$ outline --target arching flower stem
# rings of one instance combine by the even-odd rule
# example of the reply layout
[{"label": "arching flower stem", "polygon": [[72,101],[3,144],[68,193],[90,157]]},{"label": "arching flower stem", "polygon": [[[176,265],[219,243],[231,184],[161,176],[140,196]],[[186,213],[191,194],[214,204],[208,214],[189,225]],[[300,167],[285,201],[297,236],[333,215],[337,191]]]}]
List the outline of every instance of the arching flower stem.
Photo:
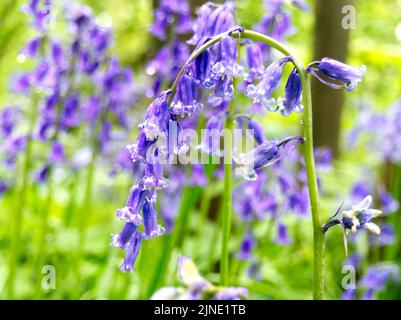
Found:
[{"label": "arching flower stem", "polygon": [[[171,88],[171,92],[168,101],[169,106],[174,98],[179,79],[184,73],[189,63],[190,63],[205,50],[217,43],[224,37],[229,35],[235,38],[245,38],[266,44],[277,50],[286,56],[292,56],[291,61],[298,72],[301,80],[303,91],[303,99],[304,111],[303,115],[304,127],[304,155],[307,177],[313,228],[314,255],[313,270],[313,299],[323,299],[323,271],[324,249],[324,234],[321,228],[322,222],[319,206],[319,196],[314,156],[312,110],[311,90],[309,77],[304,67],[291,53],[287,48],[277,41],[261,33],[250,30],[246,30],[240,27],[234,29],[211,38],[191,54],[184,65],[180,70]],[[223,215],[227,215],[223,220],[223,251],[227,249],[229,237],[229,227],[226,223],[230,220],[232,201],[231,197],[232,189],[232,170],[231,165],[225,164],[225,190],[224,192]],[[222,261],[221,275],[222,285],[226,285],[228,281],[227,269],[229,269],[227,265],[228,262],[225,257]],[[229,130],[233,125],[233,115],[231,109],[230,114],[225,127]],[[224,252],[226,258],[227,252]]]}]

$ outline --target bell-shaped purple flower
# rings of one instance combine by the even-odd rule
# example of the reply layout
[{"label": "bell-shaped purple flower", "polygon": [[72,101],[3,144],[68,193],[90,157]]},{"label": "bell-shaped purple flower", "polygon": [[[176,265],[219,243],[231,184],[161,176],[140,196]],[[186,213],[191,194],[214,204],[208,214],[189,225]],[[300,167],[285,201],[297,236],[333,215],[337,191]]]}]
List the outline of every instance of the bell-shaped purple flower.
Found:
[{"label": "bell-shaped purple flower", "polygon": [[157,213],[151,200],[147,199],[145,199],[144,205],[142,210],[143,216],[144,232],[145,236],[147,239],[159,236],[164,233],[164,228],[159,225],[158,226],[157,217]]},{"label": "bell-shaped purple flower", "polygon": [[283,101],[278,104],[282,107],[281,112],[282,115],[287,116],[291,114],[291,112],[302,112],[304,108],[301,103],[302,97],[302,86],[301,79],[296,69],[294,68],[289,77],[285,89],[285,97]]},{"label": "bell-shaped purple flower", "polygon": [[198,13],[198,17],[193,26],[194,34],[192,38],[187,42],[192,45],[197,45],[200,41],[206,37],[211,37],[221,33],[226,32],[231,28],[235,26],[235,19],[234,15],[235,7],[232,2],[228,2],[223,5],[216,5],[210,2],[207,2],[199,8]]},{"label": "bell-shaped purple flower", "polygon": [[240,248],[237,254],[238,259],[243,261],[247,261],[251,259],[252,255],[252,251],[255,246],[255,240],[253,236],[250,232],[250,230],[247,230],[242,240]]},{"label": "bell-shaped purple flower", "polygon": [[184,117],[193,113],[201,111],[203,108],[203,104],[197,101],[198,90],[198,86],[193,78],[188,75],[184,75],[180,78],[176,94],[170,107],[170,112],[175,115],[180,115],[178,116]]},{"label": "bell-shaped purple flower", "polygon": [[278,107],[271,108],[275,103],[275,99],[271,97],[274,90],[278,85],[281,78],[284,66],[291,60],[291,57],[287,56],[274,62],[267,68],[262,76],[261,81],[257,85],[249,84],[246,89],[246,95],[250,98],[256,103],[260,103],[266,107],[270,111],[277,111]]},{"label": "bell-shaped purple flower", "polygon": [[49,156],[49,162],[52,163],[62,163],[64,162],[66,158],[65,157],[64,148],[60,141],[55,141],[52,146],[50,155]]},{"label": "bell-shaped purple flower", "polygon": [[265,68],[264,67],[264,63],[263,54],[261,48],[258,44],[252,44],[247,47],[247,57],[248,73],[246,77],[246,81],[252,82],[258,78],[263,74]]},{"label": "bell-shaped purple flower", "polygon": [[284,224],[280,222],[277,227],[277,234],[274,242],[285,245],[289,245],[291,242],[291,240],[287,232],[287,228]]},{"label": "bell-shaped purple flower", "polygon": [[130,222],[126,222],[123,228],[119,234],[113,235],[112,236],[112,240],[111,245],[119,248],[124,249],[130,240],[135,231],[137,230],[138,226],[137,224]]},{"label": "bell-shaped purple flower", "polygon": [[138,256],[141,245],[142,239],[142,234],[139,232],[135,232],[133,236],[130,238],[129,242],[126,246],[125,248],[126,252],[126,256],[125,259],[119,269],[125,272],[129,272],[133,270],[135,262]]},{"label": "bell-shaped purple flower", "polygon": [[[312,64],[306,69],[310,73],[323,83],[335,89],[340,89],[344,88],[348,90],[348,91],[352,91],[356,86],[362,79],[365,74],[366,70],[366,66],[358,67],[353,67],[333,59],[326,57],[320,61]],[[319,73],[325,75],[330,81],[324,79]],[[331,81],[336,81],[342,84],[339,84]]]},{"label": "bell-shaped purple flower", "polygon": [[279,160],[284,155],[282,154],[288,153],[294,149],[297,145],[304,142],[303,137],[295,136],[284,139],[280,142],[272,141],[265,142],[249,152],[245,154],[241,154],[237,157],[233,157],[239,167],[239,170],[244,179],[252,181],[256,180],[257,177],[256,170],[273,164]]}]

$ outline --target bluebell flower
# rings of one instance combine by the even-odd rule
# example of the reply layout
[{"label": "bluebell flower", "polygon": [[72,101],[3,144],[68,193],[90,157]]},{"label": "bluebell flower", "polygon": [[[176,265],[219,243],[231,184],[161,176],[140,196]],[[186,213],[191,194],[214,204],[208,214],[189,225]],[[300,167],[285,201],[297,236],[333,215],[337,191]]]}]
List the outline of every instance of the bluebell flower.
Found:
[{"label": "bluebell flower", "polygon": [[361,298],[365,300],[370,300],[374,299],[376,293],[382,291],[385,287],[388,282],[391,281],[396,283],[399,282],[399,269],[397,265],[393,264],[378,264],[380,265],[370,266],[366,273],[360,281],[359,285],[366,290]]},{"label": "bluebell flower", "polygon": [[17,123],[17,121],[20,115],[20,112],[19,107],[13,106],[7,106],[2,109],[0,113],[0,134],[3,139],[5,139],[11,135]]},{"label": "bluebell flower", "polygon": [[259,45],[255,44],[250,44],[247,48],[247,57],[248,73],[245,77],[247,81],[252,82],[260,77],[263,73],[265,68],[264,69],[264,64],[263,53]]},{"label": "bluebell flower", "polygon": [[113,235],[112,233],[112,240],[111,245],[114,246],[119,247],[122,249],[124,249],[130,240],[132,236],[137,229],[138,228],[138,224],[131,222],[126,222],[123,228],[119,234]]},{"label": "bluebell flower", "polygon": [[277,243],[281,244],[288,245],[291,243],[291,240],[289,236],[288,235],[287,228],[284,223],[279,223],[277,226],[277,234],[274,241]]},{"label": "bluebell flower", "polygon": [[0,180],[0,198],[9,188],[9,184],[8,186],[7,182]]},{"label": "bluebell flower", "polygon": [[146,198],[142,209],[144,229],[144,234],[147,239],[159,236],[164,233],[164,228],[159,225],[158,226],[157,217],[157,213],[154,207],[153,203],[150,199]]},{"label": "bluebell flower", "polygon": [[122,264],[119,269],[125,272],[129,272],[133,270],[135,262],[138,256],[141,245],[143,235],[139,232],[135,232],[131,237],[127,245],[125,246],[126,256]]},{"label": "bluebell flower", "polygon": [[240,169],[241,175],[247,180],[254,181],[257,177],[256,170],[273,164],[279,160],[284,154],[289,152],[293,150],[297,145],[304,142],[303,138],[298,136],[294,136],[282,140],[278,142],[274,141],[269,141],[262,144],[258,146],[254,149],[245,154],[240,154],[234,157],[235,162],[236,162]]},{"label": "bluebell flower", "polygon": [[[335,89],[340,89],[344,88],[351,92],[356,86],[362,79],[365,74],[366,70],[366,66],[358,67],[353,67],[333,59],[325,57],[320,60],[322,61],[315,62],[309,65],[306,70],[323,83]],[[327,76],[330,81],[326,80],[318,74],[320,73]],[[336,81],[340,83],[337,83],[331,81]]]},{"label": "bluebell flower", "polygon": [[295,67],[289,76],[286,84],[285,91],[285,96],[284,100],[280,101],[279,104],[281,108],[281,114],[285,116],[289,115],[293,112],[302,112],[304,108],[302,104],[302,86],[301,79]]},{"label": "bluebell flower", "polygon": [[154,20],[152,25],[150,26],[149,31],[160,40],[165,40],[167,35],[166,34],[166,30],[171,26],[175,25],[173,31],[177,34],[183,34],[191,31],[192,21],[189,3],[185,1],[177,0],[161,0],[159,6],[159,7],[154,10]]},{"label": "bluebell flower", "polygon": [[366,229],[376,235],[380,235],[380,229],[375,223],[371,222],[372,219],[382,214],[382,211],[375,209],[371,209],[369,208],[372,202],[372,197],[368,194],[361,202],[356,205],[352,206],[352,210],[346,210],[342,211],[340,219],[334,219],[340,211],[340,208],[335,215],[329,219],[327,223],[322,227],[325,232],[331,227],[335,225],[340,224],[346,230],[350,230],[354,233],[361,229]]},{"label": "bluebell flower", "polygon": [[235,19],[234,15],[235,11],[235,7],[232,2],[228,2],[223,5],[216,5],[210,2],[207,2],[199,8],[198,13],[198,17],[195,22],[193,27],[194,33],[193,37],[187,42],[192,45],[196,45],[203,39],[207,37],[211,37],[219,34],[225,32],[231,28],[235,26]]},{"label": "bluebell flower", "polygon": [[206,124],[205,129],[201,131],[203,135],[201,143],[198,147],[204,153],[212,155],[221,156],[222,152],[220,148],[220,140],[222,133],[225,118],[224,115],[218,115],[214,116],[211,116],[208,120]]},{"label": "bluebell flower", "polygon": [[167,105],[167,99],[169,95],[169,91],[164,91],[161,95],[150,104],[146,113],[145,117],[145,121],[140,124],[139,128],[145,135],[147,140],[152,141],[156,139],[161,135],[166,132],[169,120],[170,120],[170,114]]},{"label": "bluebell flower", "polygon": [[31,58],[35,58],[38,53],[40,47],[43,39],[40,35],[40,37],[36,37],[29,41],[26,45],[21,51],[20,49],[20,54],[22,54],[27,57]]},{"label": "bluebell flower", "polygon": [[250,98],[256,103],[260,103],[264,106],[270,111],[277,111],[279,106],[271,107],[275,104],[275,100],[272,96],[273,91],[278,85],[281,78],[284,66],[291,60],[291,57],[286,56],[274,62],[267,68],[262,76],[260,81],[257,85],[251,84],[248,85],[245,94]]},{"label": "bluebell flower", "polygon": [[176,94],[170,106],[170,112],[175,115],[182,117],[188,116],[195,112],[200,112],[203,108],[203,104],[197,101],[198,90],[198,86],[193,78],[188,75],[184,75],[180,78]]},{"label": "bluebell flower", "polygon": [[248,227],[245,233],[243,238],[241,242],[240,248],[237,254],[238,259],[244,261],[250,260],[252,256],[252,252],[254,247],[255,247],[255,240]]}]

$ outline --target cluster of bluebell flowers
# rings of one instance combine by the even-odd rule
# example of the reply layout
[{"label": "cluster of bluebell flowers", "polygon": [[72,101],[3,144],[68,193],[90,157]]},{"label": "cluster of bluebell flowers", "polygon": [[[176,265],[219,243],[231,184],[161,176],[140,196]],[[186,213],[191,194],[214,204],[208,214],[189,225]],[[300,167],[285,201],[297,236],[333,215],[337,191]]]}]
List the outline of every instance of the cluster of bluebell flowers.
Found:
[{"label": "cluster of bluebell flowers", "polygon": [[[39,1],[31,0],[24,7],[24,12],[28,14],[36,34],[20,51],[19,61],[30,59],[34,61],[34,69],[14,76],[11,86],[14,92],[22,96],[22,106],[11,106],[3,109],[1,116],[2,138],[2,148],[7,166],[14,166],[18,154],[25,150],[28,142],[35,141],[47,146],[49,150],[34,155],[39,160],[34,163],[42,163],[41,168],[36,168],[35,179],[40,183],[46,182],[53,167],[67,163],[72,166],[81,166],[88,163],[92,153],[106,153],[116,132],[126,132],[130,127],[129,111],[136,99],[136,91],[133,80],[133,75],[130,69],[121,67],[119,60],[108,52],[112,42],[111,28],[100,25],[89,7],[72,2],[61,4],[61,14],[57,14],[59,4],[52,1]],[[70,31],[69,38],[62,39],[54,32],[55,24],[61,24]],[[80,146],[71,146],[70,136],[82,133]],[[79,156],[86,152],[89,156]],[[84,86],[86,90],[79,90]]]},{"label": "cluster of bluebell flowers", "polygon": [[[223,5],[205,3],[198,11],[198,17],[194,20],[192,28],[194,33],[188,44],[195,46],[196,55],[187,59],[179,73],[179,78],[175,80],[172,89],[165,90],[150,105],[146,113],[144,121],[139,125],[140,133],[135,142],[128,147],[133,161],[148,167],[149,157],[159,163],[152,162],[153,167],[163,167],[160,163],[178,155],[187,153],[193,146],[190,139],[174,141],[167,146],[159,144],[161,140],[168,141],[177,137],[169,129],[174,122],[178,132],[187,128],[197,128],[204,120],[207,128],[218,132],[212,140],[220,139],[223,125],[229,113],[229,107],[237,90],[243,90],[253,101],[263,105],[270,111],[279,111],[286,116],[303,110],[301,77],[297,69],[293,68],[286,81],[284,98],[275,100],[273,94],[283,76],[286,65],[294,62],[292,57],[286,56],[273,62],[266,68],[264,64],[263,50],[251,42],[241,40],[242,27],[236,26],[234,4],[229,2]],[[255,139],[261,144],[249,152],[234,157],[243,177],[249,180],[255,180],[257,171],[276,162],[303,141],[302,137],[289,137],[277,142],[265,140],[261,126],[252,118],[247,124],[255,131]],[[144,231],[131,228],[129,239],[140,233],[144,239],[162,234],[162,228],[155,222],[156,213],[154,209],[157,196],[157,191],[167,186],[167,178],[162,178],[161,169],[155,170],[144,169],[142,177],[134,189],[139,188],[140,193],[147,193],[142,197],[137,197],[133,206],[127,206],[136,216],[139,212],[144,226],[151,223],[153,232],[151,236]],[[334,80],[345,83],[344,87],[350,88],[362,75],[359,70],[325,58],[317,64],[321,66],[320,72],[324,73]],[[212,155],[222,155],[221,150],[213,148],[211,139],[207,139],[194,147]],[[247,66],[243,66],[238,53],[243,45],[247,50]],[[166,182],[159,186],[156,182],[145,188],[144,181],[160,181]],[[219,36],[219,40],[210,45],[204,46],[215,36]],[[163,21],[156,16],[152,29]],[[160,8],[180,17],[180,13],[166,8]],[[127,257],[138,250],[129,247]],[[130,270],[134,267],[123,263],[123,269]],[[314,75],[313,64],[306,69]],[[294,208],[301,202],[294,198]],[[245,85],[234,85],[242,79]],[[113,242],[124,249],[126,245]],[[305,205],[298,205],[304,211]],[[130,217],[126,223],[133,223]],[[147,214],[150,207],[152,214]],[[284,235],[284,228],[279,232]]]}]

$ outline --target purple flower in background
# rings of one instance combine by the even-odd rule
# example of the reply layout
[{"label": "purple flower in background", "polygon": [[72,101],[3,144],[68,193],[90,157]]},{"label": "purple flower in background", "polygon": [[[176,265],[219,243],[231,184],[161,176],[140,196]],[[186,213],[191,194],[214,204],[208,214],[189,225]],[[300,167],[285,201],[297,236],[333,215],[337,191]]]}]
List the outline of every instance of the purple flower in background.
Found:
[{"label": "purple flower in background", "polygon": [[385,224],[380,225],[380,236],[378,237],[370,237],[372,243],[377,245],[382,246],[390,245],[395,243],[395,232],[393,226],[387,223]]},{"label": "purple flower in background", "polygon": [[0,115],[0,133],[3,139],[5,139],[11,135],[19,117],[19,108],[14,106],[10,107],[4,107],[1,112]]},{"label": "purple flower in background", "polygon": [[279,223],[277,227],[277,234],[274,241],[277,243],[281,244],[288,245],[291,243],[291,239],[289,237],[287,232],[287,228],[283,223]]},{"label": "purple flower in background", "polygon": [[[322,61],[311,63],[306,70],[323,83],[335,89],[340,89],[344,88],[348,90],[348,91],[352,91],[356,86],[362,79],[365,74],[366,70],[366,66],[358,67],[353,67],[345,64],[336,60],[327,57],[320,60]],[[319,73],[323,74],[331,80],[336,81],[343,84],[338,84],[334,82],[329,82],[319,75]]]},{"label": "purple flower in background", "polygon": [[223,5],[218,5],[208,2],[201,6],[198,11],[198,17],[195,22],[193,28],[194,34],[192,38],[187,42],[192,45],[196,45],[205,38],[214,36],[224,32],[226,32],[235,26],[235,19],[234,15],[235,11],[235,7],[232,2],[228,2]]},{"label": "purple flower in background", "polygon": [[340,300],[354,300],[356,299],[356,295],[357,291],[356,289],[346,289],[340,298]]},{"label": "purple flower in background", "polygon": [[252,256],[252,251],[255,245],[255,240],[249,229],[245,232],[245,234],[241,243],[240,249],[237,255],[238,259],[244,261],[250,260]]},{"label": "purple flower in background", "polygon": [[8,190],[9,186],[5,181],[1,181],[0,179],[0,197]]},{"label": "purple flower in background", "polygon": [[363,300],[370,300],[374,299],[375,294],[383,290],[388,282],[390,281],[398,283],[399,281],[399,269],[397,265],[391,264],[383,264],[370,267],[360,282],[360,286],[365,289],[365,291],[362,297]]}]

